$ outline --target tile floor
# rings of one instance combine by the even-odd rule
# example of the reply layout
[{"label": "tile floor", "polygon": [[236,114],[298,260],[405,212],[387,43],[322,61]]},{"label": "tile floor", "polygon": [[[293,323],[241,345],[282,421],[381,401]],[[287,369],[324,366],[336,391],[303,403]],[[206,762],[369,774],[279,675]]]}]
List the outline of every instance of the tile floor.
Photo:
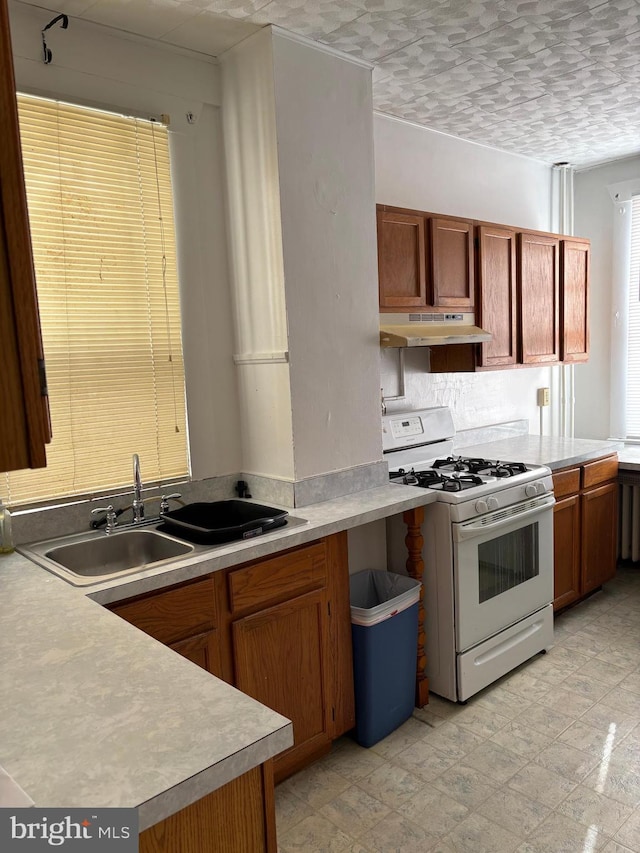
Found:
[{"label": "tile floor", "polygon": [[524,664],[462,706],[435,697],[395,732],[368,750],[348,738],[339,739],[328,756],[282,783],[276,790],[278,838],[280,852],[299,851],[406,853],[561,853],[640,853],[640,569],[622,569],[605,589],[556,619],[554,648]]}]

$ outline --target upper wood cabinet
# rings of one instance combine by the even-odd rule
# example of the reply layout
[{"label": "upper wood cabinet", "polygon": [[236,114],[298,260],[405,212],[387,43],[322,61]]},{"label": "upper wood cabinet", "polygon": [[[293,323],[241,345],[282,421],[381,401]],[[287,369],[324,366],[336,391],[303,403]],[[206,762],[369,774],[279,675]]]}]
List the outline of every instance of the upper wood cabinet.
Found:
[{"label": "upper wood cabinet", "polygon": [[471,310],[474,305],[474,275],[473,222],[465,220],[457,220],[445,218],[430,218],[429,224],[431,243],[431,293],[433,306]]},{"label": "upper wood cabinet", "polygon": [[589,351],[589,303],[590,251],[590,244],[588,240],[573,238],[561,241],[560,250],[561,313],[560,320],[560,357],[562,361],[571,363],[588,361]]},{"label": "upper wood cabinet", "polygon": [[485,367],[516,365],[518,354],[517,317],[516,235],[515,230],[489,226],[478,226],[478,285],[476,322],[483,328],[491,331],[493,337],[491,341],[480,345],[479,365]]},{"label": "upper wood cabinet", "polygon": [[519,232],[518,237],[518,284],[520,359],[523,364],[541,364],[558,362],[560,357],[559,250],[560,241],[557,237],[533,232]]},{"label": "upper wood cabinet", "polygon": [[23,172],[12,61],[12,49],[6,0],[0,0],[0,126],[2,130],[2,143],[0,147],[0,339],[2,343],[2,369],[0,373],[0,437],[0,471],[42,467],[46,465],[45,445],[51,438],[44,375],[44,366]]},{"label": "upper wood cabinet", "polygon": [[377,206],[378,269],[379,273],[379,302],[382,311],[408,312],[434,309],[473,310],[475,295],[473,239],[473,221],[447,217],[435,217],[431,214],[412,210]]},{"label": "upper wood cabinet", "polygon": [[382,210],[377,210],[378,267],[379,271],[379,295],[381,308],[392,309],[399,311],[426,306],[427,296],[426,263],[426,241],[425,220],[423,216]]}]

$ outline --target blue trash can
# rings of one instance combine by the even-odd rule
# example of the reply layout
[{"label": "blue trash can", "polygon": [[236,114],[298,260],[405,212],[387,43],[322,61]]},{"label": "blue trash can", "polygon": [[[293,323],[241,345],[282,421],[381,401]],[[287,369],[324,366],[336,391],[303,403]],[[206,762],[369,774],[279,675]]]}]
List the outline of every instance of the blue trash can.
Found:
[{"label": "blue trash can", "polygon": [[350,578],[350,595],[353,651],[356,725],[353,734],[360,746],[369,747],[388,735],[410,717],[414,708],[417,656],[418,610],[421,583],[409,577],[384,571],[366,570],[353,574]]}]

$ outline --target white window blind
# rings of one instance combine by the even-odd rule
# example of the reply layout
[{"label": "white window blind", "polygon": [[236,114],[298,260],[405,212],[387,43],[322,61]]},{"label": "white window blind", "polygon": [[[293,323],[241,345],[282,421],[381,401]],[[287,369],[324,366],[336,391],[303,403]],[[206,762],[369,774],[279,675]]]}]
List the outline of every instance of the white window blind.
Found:
[{"label": "white window blind", "polygon": [[131,484],[131,453],[139,452],[144,482],[169,480],[188,473],[179,301],[167,129],[160,124],[27,96],[18,96],[20,127],[54,438],[47,452],[47,469],[6,474],[9,503],[16,505],[116,488]]},{"label": "white window blind", "polygon": [[632,200],[631,248],[628,313],[628,354],[627,377],[626,425],[627,438],[640,440],[640,196],[635,196]]}]

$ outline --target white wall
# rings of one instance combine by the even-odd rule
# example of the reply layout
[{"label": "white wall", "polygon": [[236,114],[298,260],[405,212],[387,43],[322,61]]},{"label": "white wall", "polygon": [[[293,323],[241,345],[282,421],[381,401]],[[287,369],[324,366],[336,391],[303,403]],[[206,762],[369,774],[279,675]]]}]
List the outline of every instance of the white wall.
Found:
[{"label": "white wall", "polygon": [[[17,87],[22,91],[143,116],[167,113],[171,118],[172,174],[174,182],[179,271],[182,293],[183,341],[187,390],[189,434],[193,475],[195,479],[241,471],[240,442],[237,427],[239,421],[232,342],[232,324],[227,265],[222,149],[219,111],[220,97],[219,69],[201,56],[121,34],[114,30],[74,19],[67,30],[50,30],[48,41],[54,55],[52,65],[42,63],[40,31],[52,17],[50,11],[12,2],[10,6],[12,38]],[[196,124],[188,124],[187,112],[196,116]]]},{"label": "white wall", "polygon": [[[376,176],[376,202],[539,230],[552,230],[552,177],[550,168],[538,162],[474,144],[377,114],[374,118],[374,141]],[[427,351],[407,353],[407,400],[389,406],[389,410],[444,405],[452,406],[456,430],[517,419],[528,419],[531,433],[539,432],[540,418],[536,400],[536,388],[548,386],[555,387],[557,368],[532,368],[465,374],[429,374]],[[382,384],[386,395],[397,394],[397,354],[390,350],[380,352]],[[551,411],[544,412],[543,433],[552,432]]]},{"label": "white wall", "polygon": [[587,170],[577,172],[574,177],[575,234],[591,239],[592,253],[590,311],[591,347],[590,358],[588,364],[576,366],[575,379],[575,436],[605,439],[609,437],[610,410],[611,331],[614,324],[611,301],[612,247],[615,208],[607,189],[608,185],[630,180],[637,180],[640,176],[640,156],[617,161]]},{"label": "white wall", "polygon": [[296,480],[375,462],[381,459],[381,426],[379,400],[379,347],[371,76],[371,69],[277,34],[274,39],[274,63],[286,300],[288,321]]}]

